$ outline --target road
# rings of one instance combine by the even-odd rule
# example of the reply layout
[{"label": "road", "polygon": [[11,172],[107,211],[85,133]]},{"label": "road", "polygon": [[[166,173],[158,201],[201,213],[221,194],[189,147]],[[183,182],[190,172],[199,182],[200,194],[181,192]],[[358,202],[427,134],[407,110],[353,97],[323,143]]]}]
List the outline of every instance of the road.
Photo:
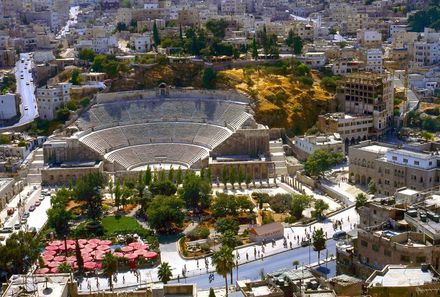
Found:
[{"label": "road", "polygon": [[32,69],[34,65],[31,53],[22,53],[19,60],[17,61],[15,69],[15,76],[17,83],[17,88],[16,92],[21,95],[21,104],[19,108],[20,109],[21,117],[19,121],[13,125],[5,127],[0,127],[0,132],[15,128],[26,125],[31,122],[38,117],[38,111],[36,101],[35,90],[35,86],[32,77]]},{"label": "road", "polygon": [[[269,273],[284,269],[292,269],[294,268],[292,264],[295,260],[299,261],[300,265],[307,265],[309,262],[309,254],[310,252],[311,263],[317,262],[317,253],[312,250],[314,249],[307,247],[302,247],[268,257],[262,260],[253,261],[239,266],[238,271],[238,278],[242,280],[245,279],[256,280],[260,279],[262,273]],[[198,288],[205,289],[223,287],[225,283],[224,278],[217,274],[215,274],[214,281],[210,283],[207,274],[203,274],[185,279],[180,279],[180,283],[196,283]],[[336,255],[336,242],[333,240],[327,240],[327,250],[321,252],[321,259],[326,256],[326,253]],[[330,277],[334,276],[336,272],[336,264],[334,260],[327,265],[328,272],[327,276]],[[233,270],[233,280],[236,281],[236,269]],[[177,280],[174,280],[169,283],[177,283]]]},{"label": "road", "polygon": [[61,39],[70,31],[70,27],[75,24],[77,23],[77,17],[80,11],[80,10],[79,6],[74,6],[70,8],[69,15],[69,19],[66,24],[60,31],[57,35],[56,38],[57,40]]}]

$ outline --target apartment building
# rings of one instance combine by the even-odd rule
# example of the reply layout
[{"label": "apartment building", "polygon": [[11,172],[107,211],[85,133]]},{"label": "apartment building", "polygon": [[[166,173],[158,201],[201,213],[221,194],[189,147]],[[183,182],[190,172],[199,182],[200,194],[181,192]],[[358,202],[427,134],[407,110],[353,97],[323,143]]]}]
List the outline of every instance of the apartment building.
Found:
[{"label": "apartment building", "polygon": [[339,134],[341,138],[346,145],[351,145],[367,139],[371,136],[370,132],[373,128],[373,117],[369,115],[354,115],[342,113],[331,113],[327,114],[318,116],[317,127],[321,133],[327,134],[331,134],[335,133]]},{"label": "apartment building", "polygon": [[3,94],[5,95],[0,95],[0,120],[7,120],[12,118],[16,116],[18,111],[17,106],[17,99],[15,94]]},{"label": "apartment building", "polygon": [[365,66],[365,70],[369,72],[382,73],[383,71],[383,53],[382,49],[376,48],[372,48],[374,49],[368,49],[364,52]]},{"label": "apartment building", "polygon": [[366,73],[353,73],[346,76],[338,82],[336,97],[341,110],[346,113],[358,115],[368,115],[373,117],[373,129],[369,131],[370,135],[378,137],[384,134],[390,127],[392,123],[393,112],[394,94],[393,82],[392,77],[388,74]]},{"label": "apartment building", "polygon": [[327,66],[331,70],[334,75],[345,75],[350,73],[357,72],[361,69],[363,68],[364,62],[353,58],[339,58],[334,60]]},{"label": "apartment building", "polygon": [[335,133],[334,134],[324,135],[305,135],[302,137],[296,136],[291,144],[293,150],[297,158],[301,160],[305,160],[312,153],[317,150],[325,150],[332,153],[343,153],[345,149],[344,143],[339,134]]},{"label": "apartment building", "polygon": [[133,49],[137,52],[141,53],[145,53],[151,50],[152,44],[152,42],[150,34],[145,33],[143,34],[131,34],[130,37],[130,42]]},{"label": "apartment building", "polygon": [[349,148],[349,157],[350,161],[349,170],[350,178],[352,182],[367,185],[370,181],[374,182],[378,194],[383,195],[391,195],[398,189],[402,187],[407,187],[414,190],[425,190],[433,188],[439,185],[440,179],[440,172],[438,167],[440,156],[437,150],[440,146],[438,143],[428,143],[412,145],[408,145],[404,148],[382,143],[367,141]]},{"label": "apartment building", "polygon": [[382,44],[382,35],[380,32],[373,30],[368,30],[364,29],[357,32],[357,39],[360,45],[367,48],[377,48],[381,46]]},{"label": "apartment building", "polygon": [[66,102],[70,100],[70,93],[71,83],[60,83],[53,87],[46,86],[41,88],[37,88],[37,102],[40,118],[48,120],[53,120],[56,115],[56,111],[62,107]]},{"label": "apartment building", "polygon": [[244,14],[246,11],[246,2],[242,0],[222,0],[220,4],[221,12],[224,14],[232,15],[237,14]]},{"label": "apartment building", "polygon": [[415,67],[420,67],[432,65],[440,62],[440,39],[437,41],[432,43],[424,41],[418,42],[414,42],[413,58],[413,62]]}]

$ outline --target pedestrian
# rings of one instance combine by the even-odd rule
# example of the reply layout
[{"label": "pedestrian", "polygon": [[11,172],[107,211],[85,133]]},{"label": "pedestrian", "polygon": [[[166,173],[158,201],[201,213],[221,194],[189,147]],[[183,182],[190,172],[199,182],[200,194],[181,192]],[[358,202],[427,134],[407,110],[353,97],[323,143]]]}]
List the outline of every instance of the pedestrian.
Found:
[{"label": "pedestrian", "polygon": [[199,268],[199,260],[197,258],[197,268]]},{"label": "pedestrian", "polygon": [[180,283],[180,275],[179,273],[177,277],[178,283]]},{"label": "pedestrian", "polygon": [[122,281],[124,285],[125,283],[125,276],[123,274]]},{"label": "pedestrian", "polygon": [[250,260],[249,259],[248,253],[246,251],[246,261]]}]

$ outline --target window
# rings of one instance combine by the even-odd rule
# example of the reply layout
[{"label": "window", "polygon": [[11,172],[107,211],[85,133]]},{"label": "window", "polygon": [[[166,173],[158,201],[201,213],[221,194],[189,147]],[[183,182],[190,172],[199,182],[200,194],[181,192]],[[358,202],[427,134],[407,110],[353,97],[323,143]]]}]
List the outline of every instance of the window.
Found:
[{"label": "window", "polygon": [[408,159],[405,159],[404,157],[403,161],[404,163],[408,163]]},{"label": "window", "polygon": [[414,165],[418,166],[419,165],[419,161],[414,161]]},{"label": "window", "polygon": [[368,242],[364,240],[361,240],[361,245],[364,247],[368,247]]},{"label": "window", "polygon": [[379,245],[375,244],[372,244],[372,247],[373,251],[378,252],[380,248]]}]

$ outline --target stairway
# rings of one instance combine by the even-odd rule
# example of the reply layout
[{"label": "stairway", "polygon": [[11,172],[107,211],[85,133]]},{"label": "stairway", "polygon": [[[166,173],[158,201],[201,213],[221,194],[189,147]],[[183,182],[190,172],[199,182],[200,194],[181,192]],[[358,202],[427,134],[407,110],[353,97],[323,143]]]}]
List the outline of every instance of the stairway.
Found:
[{"label": "stairway", "polygon": [[31,163],[29,167],[28,176],[27,174],[28,183],[31,184],[36,183],[41,184],[41,172],[40,172],[44,165],[44,161],[43,150],[41,147],[33,152],[33,157]]},{"label": "stairway", "polygon": [[285,153],[282,145],[282,140],[280,139],[275,141],[270,141],[269,146],[270,144],[270,152],[271,160],[274,162],[275,166],[275,173],[278,177],[282,175],[288,175],[288,172],[286,164]]}]

